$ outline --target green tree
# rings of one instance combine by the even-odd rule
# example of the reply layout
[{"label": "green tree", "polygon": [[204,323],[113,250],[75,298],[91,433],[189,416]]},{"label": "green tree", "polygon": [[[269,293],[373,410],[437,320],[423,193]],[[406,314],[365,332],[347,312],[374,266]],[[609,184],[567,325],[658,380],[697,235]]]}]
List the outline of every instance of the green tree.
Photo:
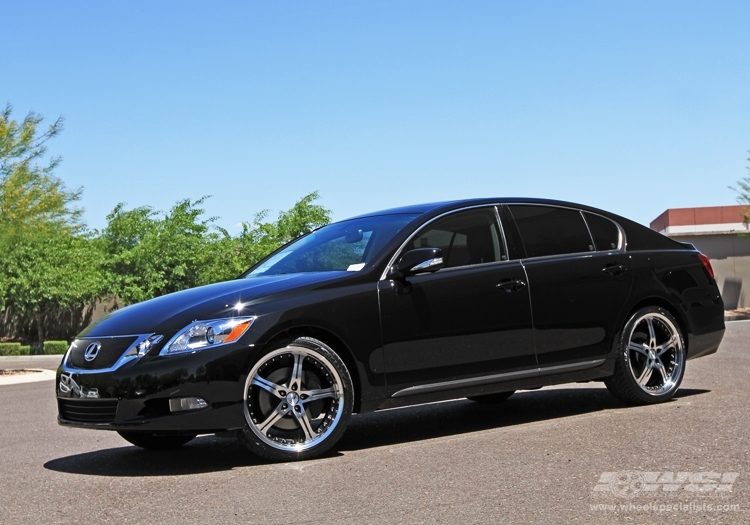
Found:
[{"label": "green tree", "polygon": [[74,205],[80,199],[81,189],[69,190],[53,172],[60,161],[59,156],[45,160],[47,151],[46,142],[62,132],[63,122],[60,117],[45,130],[39,129],[44,117],[31,112],[20,122],[11,118],[12,108],[8,104],[0,114],[0,269],[0,307],[4,308],[5,319],[12,318],[19,324],[33,324],[39,341],[44,340],[46,318],[55,311],[92,302],[103,290],[98,254],[83,231],[83,226],[80,220],[82,210]]},{"label": "green tree", "polygon": [[[48,321],[59,317],[62,311],[89,305],[106,292],[102,263],[102,254],[88,237],[64,231],[53,232],[37,233],[31,238],[13,244],[12,249],[2,255],[3,276],[8,297],[7,306],[10,314],[19,326],[34,325],[34,340],[44,342]],[[65,334],[69,337],[75,334]]]},{"label": "green tree", "polygon": [[140,207],[127,210],[122,202],[107,217],[108,224],[97,241],[104,255],[110,293],[117,299],[117,303],[125,305],[188,288],[235,278],[244,270],[285,243],[301,235],[330,222],[330,211],[313,203],[319,197],[316,191],[302,198],[289,210],[280,213],[277,221],[266,221],[267,211],[259,212],[251,224],[243,223],[241,234],[234,236],[215,225],[215,217],[203,218],[204,212],[201,206],[207,197],[195,201],[187,200],[180,201],[166,214],[154,210],[150,207]]},{"label": "green tree", "polygon": [[38,163],[44,160],[47,152],[46,142],[59,134],[63,128],[63,118],[59,118],[44,131],[38,129],[44,118],[32,111],[20,123],[11,118],[12,107],[8,104],[0,114],[0,235],[18,237],[41,230],[50,231],[57,229],[74,230],[80,227],[80,218],[82,210],[73,206],[81,197],[81,189],[69,190],[53,171],[61,161],[61,157],[52,157],[43,166]]},{"label": "green tree", "polygon": [[296,238],[331,222],[331,211],[313,202],[320,198],[319,192],[315,191],[306,195],[296,202],[290,210],[280,212],[277,221],[267,221],[268,209],[255,215],[252,223],[242,223],[242,232],[234,239],[236,254],[235,261],[237,265],[231,271],[236,276],[270,253]]},{"label": "green tree", "polygon": [[188,199],[177,202],[168,213],[162,214],[147,206],[126,211],[124,203],[119,203],[107,218],[108,224],[98,240],[102,251],[106,256],[105,268],[107,272],[110,292],[122,303],[129,304],[202,284],[201,269],[219,235],[212,226],[215,218],[201,219],[204,210],[200,206],[207,197],[193,201]]},{"label": "green tree", "polygon": [[101,232],[87,232],[81,219],[82,209],[76,206],[81,197],[82,189],[71,190],[53,173],[61,158],[47,158],[47,142],[63,130],[63,121],[60,117],[45,130],[41,128],[43,117],[31,112],[20,122],[12,119],[12,108],[8,104],[0,114],[0,304],[4,319],[30,329],[39,342],[44,341],[49,323],[57,321],[72,309],[84,307],[106,297],[115,298],[118,303],[129,304],[191,287],[234,278],[247,268],[282,245],[305,233],[330,222],[330,211],[314,203],[319,197],[317,191],[305,196],[290,209],[281,213],[276,221],[267,221],[268,210],[257,214],[252,222],[243,224],[239,235],[233,236],[215,225],[215,217],[204,218],[203,204],[206,198],[178,201],[166,214],[145,206],[129,210],[119,203],[107,218],[107,227]]}]

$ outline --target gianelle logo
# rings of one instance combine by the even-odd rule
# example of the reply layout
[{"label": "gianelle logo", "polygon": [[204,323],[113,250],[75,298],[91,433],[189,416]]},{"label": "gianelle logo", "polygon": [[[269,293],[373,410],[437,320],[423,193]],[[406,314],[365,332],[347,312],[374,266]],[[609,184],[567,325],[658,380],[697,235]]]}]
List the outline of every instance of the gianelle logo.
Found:
[{"label": "gianelle logo", "polygon": [[669,472],[618,471],[620,472],[603,472],[593,490],[596,494],[609,493],[622,498],[630,498],[647,493],[652,495],[656,492],[673,493],[683,491],[696,495],[701,494],[727,494],[732,492],[735,481],[739,476],[739,472],[715,472],[711,471],[689,472]]}]

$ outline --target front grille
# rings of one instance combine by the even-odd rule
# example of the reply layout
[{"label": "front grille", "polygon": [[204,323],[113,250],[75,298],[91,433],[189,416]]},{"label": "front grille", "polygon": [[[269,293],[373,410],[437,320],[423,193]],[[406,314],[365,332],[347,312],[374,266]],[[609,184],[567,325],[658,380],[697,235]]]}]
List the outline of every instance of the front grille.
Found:
[{"label": "front grille", "polygon": [[64,420],[87,423],[111,423],[115,420],[118,402],[117,400],[82,400],[58,398],[58,405],[60,417]]},{"label": "front grille", "polygon": [[[128,348],[136,341],[137,337],[133,336],[126,337],[78,339],[72,343],[70,353],[66,364],[72,367],[84,369],[103,369],[112,367]],[[84,355],[88,346],[93,343],[98,343],[101,345],[95,358],[91,361],[86,361]]]}]

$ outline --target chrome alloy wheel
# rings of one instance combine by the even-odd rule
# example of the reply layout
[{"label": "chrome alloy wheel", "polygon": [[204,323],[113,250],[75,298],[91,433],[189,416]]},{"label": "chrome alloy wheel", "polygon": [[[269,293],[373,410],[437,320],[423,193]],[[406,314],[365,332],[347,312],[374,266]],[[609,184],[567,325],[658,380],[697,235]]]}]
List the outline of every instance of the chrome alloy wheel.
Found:
[{"label": "chrome alloy wheel", "polygon": [[628,336],[627,353],[627,359],[632,377],[643,392],[653,396],[664,395],[676,389],[681,379],[685,360],[683,341],[679,331],[671,319],[658,312],[649,312],[644,314],[631,325],[631,330]]},{"label": "chrome alloy wheel", "polygon": [[285,452],[302,452],[323,443],[335,430],[344,412],[345,394],[342,380],[334,365],[321,353],[292,343],[288,346],[272,351],[261,359],[251,370],[245,385],[245,396],[244,413],[250,431],[266,445]]}]

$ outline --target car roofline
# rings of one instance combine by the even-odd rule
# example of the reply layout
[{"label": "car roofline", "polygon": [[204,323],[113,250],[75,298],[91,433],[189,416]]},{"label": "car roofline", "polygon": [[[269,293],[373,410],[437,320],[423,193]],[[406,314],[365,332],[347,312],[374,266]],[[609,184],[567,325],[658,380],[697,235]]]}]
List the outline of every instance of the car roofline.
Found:
[{"label": "car roofline", "polygon": [[335,222],[339,222],[378,216],[398,214],[416,214],[421,215],[435,212],[439,213],[453,209],[481,205],[504,204],[543,204],[578,208],[582,210],[597,213],[614,218],[618,215],[593,207],[577,203],[551,199],[520,197],[499,197],[497,198],[478,198],[433,202],[385,209],[346,218]]}]

